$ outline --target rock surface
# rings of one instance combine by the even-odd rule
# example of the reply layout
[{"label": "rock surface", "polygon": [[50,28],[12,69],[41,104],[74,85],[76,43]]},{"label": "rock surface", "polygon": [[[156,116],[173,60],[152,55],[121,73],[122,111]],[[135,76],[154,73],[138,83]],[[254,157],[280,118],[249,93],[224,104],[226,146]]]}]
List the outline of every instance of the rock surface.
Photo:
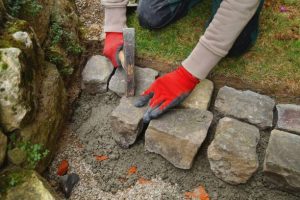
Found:
[{"label": "rock surface", "polygon": [[39,105],[39,111],[36,117],[32,123],[24,127],[21,131],[21,137],[26,141],[30,141],[35,144],[40,144],[51,152],[47,156],[42,162],[39,162],[38,171],[40,172],[44,171],[47,166],[50,162],[54,152],[57,147],[57,141],[64,121],[65,113],[66,115],[67,98],[65,89],[64,84],[60,76],[58,71],[54,65],[47,63],[44,70],[46,75],[43,80],[41,87],[41,95]]},{"label": "rock surface", "polygon": [[244,123],[237,120],[226,117],[220,120],[216,130],[215,137],[211,144],[209,145],[208,150],[208,157],[210,164],[210,166],[215,175],[224,181],[231,184],[235,184],[246,183],[247,181],[257,169],[259,164],[258,161],[258,157],[256,153],[256,147],[258,143],[260,135],[258,130],[255,126]]},{"label": "rock surface", "polygon": [[[154,70],[149,68],[145,68],[135,67],[135,74],[136,92],[136,96],[140,95],[143,92],[150,87],[150,86],[158,75],[158,72]],[[126,76],[125,72],[123,68],[119,67],[116,71],[116,72],[110,81],[109,85],[109,89],[117,94],[117,95],[122,96],[125,94],[126,86]]]},{"label": "rock surface", "polygon": [[0,0],[0,24],[4,23],[6,14],[6,10],[2,0]]},{"label": "rock surface", "polygon": [[241,91],[225,86],[220,89],[216,99],[215,105],[215,109],[223,115],[235,118],[246,121],[252,124],[256,125],[262,129],[265,129],[273,126],[273,110],[275,105],[275,101],[269,97],[264,95],[259,94],[251,91]]},{"label": "rock surface", "polygon": [[143,131],[144,125],[143,120],[143,116],[146,110],[146,107],[142,108],[138,108],[134,106],[134,103],[136,99],[135,97],[128,98],[126,97],[122,97],[122,98],[119,105],[112,113],[112,124],[114,131],[113,135],[112,135],[115,141],[122,147],[127,148],[135,142],[139,134]]},{"label": "rock surface", "polygon": [[198,84],[190,95],[184,101],[181,105],[186,108],[193,108],[203,110],[207,110],[210,104],[213,91],[214,87],[213,82],[207,79],[204,79]]},{"label": "rock surface", "polygon": [[206,137],[209,128],[213,117],[212,113],[208,111],[203,111],[196,109],[179,109],[177,110],[172,110],[160,117],[159,119],[151,121],[145,135],[145,149],[151,152],[159,154],[169,161],[176,167],[184,169],[191,169],[194,158],[203,142]]},{"label": "rock surface", "polygon": [[299,154],[300,150],[300,136],[286,132],[277,130],[272,130],[265,157],[263,170],[268,179],[279,186],[283,188],[300,194],[300,158]]},{"label": "rock surface", "polygon": [[279,104],[276,106],[278,113],[278,120],[276,128],[291,132],[294,132],[300,135],[300,105],[286,104]]},{"label": "rock surface", "polygon": [[83,89],[92,94],[104,92],[106,92],[107,87],[107,83],[109,76],[113,70],[113,67],[110,61],[106,58],[104,56],[96,55],[97,56],[92,56],[88,61],[82,73],[82,78],[83,82],[82,89]]},{"label": "rock surface", "polygon": [[7,145],[7,139],[6,135],[4,135],[0,130],[0,167],[1,167],[4,161],[6,153]]},{"label": "rock surface", "polygon": [[23,151],[19,148],[17,147],[13,149],[8,151],[8,160],[12,163],[16,165],[19,165],[23,163],[26,159],[26,152]]},{"label": "rock surface", "polygon": [[6,186],[7,188],[4,195],[4,199],[9,200],[23,199],[26,200],[32,199],[51,200],[57,200],[61,199],[54,191],[44,178],[42,177],[36,172],[32,170],[15,169],[13,170],[8,172],[8,171],[1,175],[0,185],[5,185],[8,183],[12,183],[13,181],[14,187],[8,186]]},{"label": "rock surface", "polygon": [[21,60],[21,50],[16,48],[7,48],[5,49],[0,49],[0,105],[1,109],[0,116],[0,121],[5,131],[12,131],[21,128],[21,126],[32,118],[35,108],[35,104],[36,98],[33,94],[32,81],[34,74],[32,70],[29,66],[24,65]]}]

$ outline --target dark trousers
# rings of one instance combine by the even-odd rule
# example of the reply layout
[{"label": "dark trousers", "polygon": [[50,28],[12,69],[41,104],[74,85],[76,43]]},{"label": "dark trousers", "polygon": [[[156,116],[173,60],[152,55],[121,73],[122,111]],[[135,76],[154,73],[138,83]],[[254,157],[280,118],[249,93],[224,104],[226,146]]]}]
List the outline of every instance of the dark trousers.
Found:
[{"label": "dark trousers", "polygon": [[[140,0],[138,8],[138,16],[140,24],[142,27],[153,30],[154,29],[160,29],[168,25],[185,16],[192,7],[197,4],[201,2],[201,0]],[[250,47],[254,45],[258,35],[259,23],[259,18],[260,12],[262,8],[264,0],[261,0],[260,6],[255,14],[245,27],[235,42],[228,54],[228,56],[239,56],[246,52]],[[208,21],[207,25],[211,22],[219,7],[222,1],[223,0],[213,0],[212,7],[212,15]]]}]

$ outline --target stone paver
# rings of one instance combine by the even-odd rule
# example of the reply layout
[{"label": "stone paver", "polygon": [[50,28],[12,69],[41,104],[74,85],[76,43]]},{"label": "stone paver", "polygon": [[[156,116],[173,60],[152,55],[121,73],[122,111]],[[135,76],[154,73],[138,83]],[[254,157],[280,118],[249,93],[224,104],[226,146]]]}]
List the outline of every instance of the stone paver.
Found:
[{"label": "stone paver", "polygon": [[266,152],[264,163],[263,170],[268,179],[272,182],[276,184],[280,187],[296,192],[300,195],[300,136],[286,132],[277,130],[276,129],[272,131]]},{"label": "stone paver", "polygon": [[83,89],[92,94],[98,93],[105,92],[107,87],[107,83],[109,76],[113,70],[113,67],[111,63],[108,59],[103,56],[97,55],[90,57],[82,73],[82,82],[83,80],[82,89]]},{"label": "stone paver", "polygon": [[286,104],[279,104],[276,106],[278,113],[278,120],[276,128],[291,132],[296,132],[294,133],[300,134],[300,105]]},{"label": "stone paver", "polygon": [[181,105],[186,108],[194,108],[202,110],[207,110],[210,104],[211,99],[214,87],[213,82],[207,79],[203,80],[197,85],[193,91]]},{"label": "stone paver", "polygon": [[208,111],[203,111],[196,109],[179,109],[175,110],[171,110],[156,120],[151,121],[145,135],[145,149],[151,152],[159,154],[169,161],[176,167],[184,169],[190,169],[192,165],[195,155],[205,139],[213,117],[212,113]]},{"label": "stone paver", "polygon": [[[158,71],[149,68],[145,68],[135,67],[135,74],[136,92],[136,96],[140,95],[143,92],[150,87],[150,86],[158,75]],[[109,89],[117,94],[117,95],[122,96],[125,94],[126,86],[126,75],[124,69],[120,66],[116,71],[116,72],[110,81],[109,85]]]},{"label": "stone paver", "polygon": [[1,167],[4,161],[6,153],[7,145],[7,139],[6,135],[4,135],[0,130],[0,167]]},{"label": "stone paver", "polygon": [[134,103],[136,99],[136,97],[126,98],[128,97],[122,97],[119,105],[112,113],[112,125],[114,129],[113,139],[121,146],[125,148],[127,148],[135,142],[138,136],[142,131],[144,127],[143,121],[142,119],[144,114],[146,110],[146,107],[142,108],[138,108],[134,106]]},{"label": "stone paver", "polygon": [[225,86],[220,89],[215,103],[215,110],[224,115],[246,121],[252,124],[256,125],[262,129],[265,129],[273,126],[273,110],[275,105],[275,101],[271,98],[267,96],[263,95],[250,91],[241,91]]},{"label": "stone paver", "polygon": [[210,164],[210,166],[215,175],[224,181],[233,184],[238,184],[247,182],[247,181],[257,169],[259,164],[256,149],[260,136],[258,128],[252,125],[247,124],[231,118],[225,117],[220,120],[217,126],[215,137],[211,144],[209,145],[208,150],[208,157]]}]

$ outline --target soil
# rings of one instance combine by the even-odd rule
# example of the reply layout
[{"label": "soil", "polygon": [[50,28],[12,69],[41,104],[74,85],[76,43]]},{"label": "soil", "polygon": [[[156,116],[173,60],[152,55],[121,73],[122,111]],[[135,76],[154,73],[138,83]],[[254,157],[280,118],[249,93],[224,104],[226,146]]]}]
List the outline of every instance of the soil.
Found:
[{"label": "soil", "polygon": [[103,8],[101,4],[101,0],[75,0],[76,6],[80,16],[80,20],[84,26],[85,30],[85,39],[90,40],[102,40],[104,37],[102,33],[103,28]]},{"label": "soil", "polygon": [[[143,135],[133,146],[128,149],[123,149],[116,144],[111,136],[113,131],[111,126],[110,115],[112,111],[119,103],[119,97],[113,93],[109,92],[103,94],[98,94],[94,96],[84,93],[76,100],[74,115],[67,126],[59,143],[59,148],[56,156],[49,170],[48,178],[59,191],[57,186],[58,178],[56,174],[57,167],[60,161],[64,159],[69,161],[71,167],[70,172],[74,172],[78,173],[81,179],[79,184],[75,188],[73,193],[70,199],[184,199],[184,193],[192,190],[200,185],[204,186],[212,199],[261,199],[294,200],[300,198],[279,190],[275,186],[264,180],[262,169],[263,160],[265,151],[269,137],[270,131],[261,132],[261,138],[257,150],[259,158],[260,167],[254,175],[247,183],[236,186],[229,185],[216,177],[210,169],[209,163],[207,157],[207,148],[214,136],[214,128],[210,129],[208,136],[197,155],[191,170],[183,170],[175,168],[174,166],[157,154],[146,152],[144,149]],[[137,167],[137,172],[130,175],[128,171],[133,166]],[[140,183],[139,178],[150,180],[147,186]],[[97,160],[97,156],[104,156],[108,156],[108,159],[103,161]],[[213,126],[214,127],[219,118],[216,114]]]}]

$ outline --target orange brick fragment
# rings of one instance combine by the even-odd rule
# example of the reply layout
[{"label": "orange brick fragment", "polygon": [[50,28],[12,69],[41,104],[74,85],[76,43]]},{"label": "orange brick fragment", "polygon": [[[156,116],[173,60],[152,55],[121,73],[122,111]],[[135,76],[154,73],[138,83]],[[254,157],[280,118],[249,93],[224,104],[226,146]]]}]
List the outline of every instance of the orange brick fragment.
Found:
[{"label": "orange brick fragment", "polygon": [[109,157],[105,155],[101,155],[99,156],[95,156],[97,161],[103,161],[109,159]]},{"label": "orange brick fragment", "polygon": [[59,166],[58,167],[57,171],[57,175],[62,176],[66,174],[68,170],[69,164],[67,160],[62,160]]},{"label": "orange brick fragment", "polygon": [[206,192],[204,187],[202,186],[200,186],[197,188],[192,192],[185,192],[185,198],[187,199],[196,200],[194,199],[205,200],[209,200],[209,196],[207,192]]},{"label": "orange brick fragment", "polygon": [[131,175],[136,173],[137,171],[137,167],[135,166],[131,166],[128,170],[128,175]]}]

